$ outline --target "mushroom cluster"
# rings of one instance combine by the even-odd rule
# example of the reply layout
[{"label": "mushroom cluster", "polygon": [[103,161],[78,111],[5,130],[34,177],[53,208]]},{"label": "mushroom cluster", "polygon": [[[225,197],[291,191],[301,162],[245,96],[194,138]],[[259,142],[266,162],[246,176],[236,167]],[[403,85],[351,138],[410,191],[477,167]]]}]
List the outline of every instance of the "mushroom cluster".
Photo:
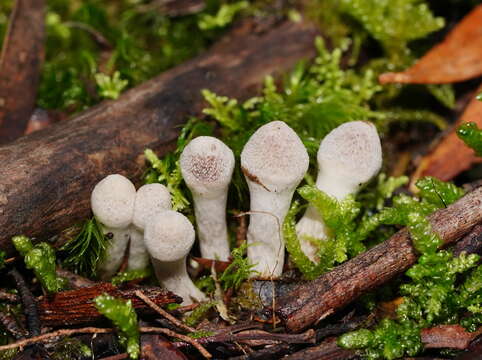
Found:
[{"label": "mushroom cluster", "polygon": [[[132,183],[122,175],[108,175],[94,187],[91,199],[93,213],[104,226],[104,231],[111,239],[106,257],[99,265],[99,272],[102,280],[113,276],[120,266],[130,240],[128,269],[133,270],[147,267],[150,259],[160,284],[183,298],[185,304],[206,299],[205,295],[194,285],[187,272],[186,259],[194,243],[196,234],[193,225],[184,215],[171,210],[171,199],[168,189],[160,184],[150,184],[140,187],[137,191]],[[307,172],[309,164],[309,156],[300,138],[285,122],[273,121],[259,128],[250,138],[241,153],[241,169],[245,176],[250,193],[250,220],[247,234],[248,248],[248,258],[258,276],[266,278],[277,278],[282,274],[285,250],[282,229],[282,225],[289,208],[295,190]],[[193,139],[184,149],[180,158],[181,173],[192,194],[201,257],[228,261],[230,254],[226,217],[227,195],[235,164],[233,152],[221,141],[213,137],[203,136]],[[380,140],[374,126],[368,122],[354,121],[339,126],[323,139],[317,156],[319,171],[316,184],[319,189],[338,199],[343,199],[349,194],[355,193],[378,172],[381,166],[381,151]],[[302,249],[313,262],[317,260],[316,250],[306,237],[321,239],[327,238],[323,220],[313,207],[309,207],[296,227]]]}]

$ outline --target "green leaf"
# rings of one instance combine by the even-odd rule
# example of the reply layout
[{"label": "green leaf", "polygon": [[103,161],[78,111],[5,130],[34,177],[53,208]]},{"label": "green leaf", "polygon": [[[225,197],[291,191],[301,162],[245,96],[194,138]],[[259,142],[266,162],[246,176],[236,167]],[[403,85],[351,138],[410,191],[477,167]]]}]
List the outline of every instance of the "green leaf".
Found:
[{"label": "green leaf", "polygon": [[124,272],[120,272],[115,275],[111,280],[111,283],[116,286],[118,286],[122,284],[123,283],[135,280],[147,278],[152,275],[151,267],[150,269],[149,267],[144,269],[130,270]]},{"label": "green leaf", "polygon": [[42,286],[48,293],[55,293],[66,287],[66,279],[57,276],[56,271],[56,259],[54,249],[47,243],[43,242],[33,245],[28,237],[22,235],[20,236],[14,236],[12,239],[13,244],[17,250],[24,259],[25,264],[27,268],[32,270]]},{"label": "green leaf", "polygon": [[460,188],[449,182],[445,182],[440,180],[433,177],[426,177],[419,179],[416,183],[417,188],[420,189],[420,197],[430,203],[433,204],[439,208],[443,208],[448,206],[456,201],[465,194],[464,190]]},{"label": "green leaf", "polygon": [[472,122],[469,122],[462,125],[458,128],[457,133],[458,137],[464,141],[466,145],[472,148],[475,152],[477,156],[482,156],[482,129],[479,129],[476,123]]},{"label": "green leaf", "polygon": [[119,299],[107,294],[103,294],[94,299],[95,305],[97,310],[113,322],[119,332],[118,334],[120,343],[126,348],[127,352],[132,359],[137,359],[140,353],[139,338],[140,338],[139,334],[137,316],[132,304],[131,300],[126,301]]},{"label": "green leaf", "polygon": [[246,250],[248,246],[246,242],[245,242],[238,247],[232,250],[231,253],[232,262],[226,269],[219,278],[219,280],[224,290],[233,289],[238,289],[241,284],[245,281],[250,278],[255,271],[253,269],[254,265],[251,264],[245,256]]},{"label": "green leaf", "polygon": [[97,84],[98,88],[99,95],[104,98],[113,99],[117,99],[120,95],[123,89],[128,85],[128,81],[120,78],[121,74],[117,71],[111,76],[101,73],[95,74],[95,80]]},{"label": "green leaf", "polygon": [[201,15],[198,22],[199,28],[202,30],[207,30],[224,27],[232,22],[234,17],[238,13],[242,10],[247,8],[249,5],[249,1],[241,1],[229,4],[228,3],[222,4],[218,11],[215,15],[205,14]]}]

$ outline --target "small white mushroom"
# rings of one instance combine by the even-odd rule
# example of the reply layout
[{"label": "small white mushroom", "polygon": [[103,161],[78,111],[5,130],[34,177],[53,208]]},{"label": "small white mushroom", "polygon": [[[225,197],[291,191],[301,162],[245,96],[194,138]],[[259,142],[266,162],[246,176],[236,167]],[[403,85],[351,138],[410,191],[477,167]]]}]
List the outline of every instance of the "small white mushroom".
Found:
[{"label": "small white mushroom", "polygon": [[[317,188],[341,201],[350,194],[356,194],[362,186],[378,173],[382,164],[382,151],[379,137],[376,128],[372,123],[361,121],[355,121],[342,124],[327,135],[321,142],[317,157],[319,169],[316,184]],[[327,230],[320,215],[314,207],[309,206],[304,215],[297,224],[296,228],[302,251],[313,261],[318,263],[317,248],[308,238],[327,239]]]},{"label": "small white mushroom", "polygon": [[248,243],[248,257],[251,263],[255,265],[254,270],[258,271],[262,277],[277,277],[281,275],[284,263],[284,243],[281,227],[290,205],[294,191],[308,169],[309,159],[307,152],[299,137],[288,125],[280,121],[273,121],[259,128],[251,137],[243,149],[241,156],[241,167],[247,181],[250,192],[250,222],[247,235]]},{"label": "small white mushroom", "polygon": [[186,258],[195,240],[195,234],[193,226],[185,216],[177,212],[170,210],[166,210],[150,219],[145,227],[144,238],[157,278],[164,287],[183,298],[183,305],[192,304],[192,300],[201,301],[207,300],[205,295],[194,285],[187,272],[186,265]]},{"label": "small white mushroom", "polygon": [[193,196],[195,213],[201,256],[205,258],[227,261],[230,253],[226,221],[226,204],[229,184],[231,180],[235,162],[233,152],[221,141],[213,137],[202,136],[194,139],[185,147],[180,158],[180,164],[182,175]]},{"label": "small white mushroom", "polygon": [[130,228],[130,244],[128,262],[128,270],[138,270],[146,268],[149,263],[149,255],[144,243],[144,230],[148,221],[153,217],[165,210],[171,210],[171,197],[167,188],[163,184],[154,183],[141,186],[137,191],[134,209],[133,222]]},{"label": "small white mushroom", "polygon": [[114,275],[121,264],[127,245],[129,238],[129,226],[132,222],[136,192],[135,188],[131,181],[119,174],[114,174],[108,176],[99,182],[94,188],[91,195],[91,207],[95,216],[103,226],[104,234],[108,234],[111,239],[105,257],[98,266],[99,275],[102,280],[108,279]]}]

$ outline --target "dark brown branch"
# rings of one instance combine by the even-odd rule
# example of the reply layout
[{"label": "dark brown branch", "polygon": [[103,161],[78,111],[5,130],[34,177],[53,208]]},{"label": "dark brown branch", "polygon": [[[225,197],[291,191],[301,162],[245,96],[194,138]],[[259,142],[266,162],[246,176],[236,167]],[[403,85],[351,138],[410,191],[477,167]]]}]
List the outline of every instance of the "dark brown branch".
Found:
[{"label": "dark brown branch", "polygon": [[21,274],[15,269],[12,269],[9,273],[10,276],[12,276],[16,284],[21,300],[23,306],[23,310],[25,314],[27,321],[28,330],[30,336],[38,336],[41,330],[41,326],[37,304],[37,303],[34,297]]},{"label": "dark brown branch", "polygon": [[142,359],[147,360],[167,359],[172,360],[187,360],[187,358],[184,354],[174,347],[172,343],[160,335],[154,334],[142,334],[141,339],[141,347]]},{"label": "dark brown branch", "polygon": [[35,106],[37,90],[40,74],[40,69],[43,62],[45,29],[44,24],[44,0],[16,0],[15,6],[11,16],[9,26],[3,46],[0,61],[0,144],[13,140],[23,135]]},{"label": "dark brown branch", "polygon": [[357,357],[357,355],[355,351],[340,348],[336,343],[336,338],[332,337],[327,339],[320,344],[316,346],[308,348],[285,357],[282,359],[289,360],[317,360],[321,359],[326,360],[348,360]]},{"label": "dark brown branch", "polygon": [[39,309],[41,321],[44,326],[86,325],[85,324],[97,322],[102,316],[96,309],[93,303],[93,299],[101,294],[106,293],[126,300],[130,299],[137,312],[144,313],[153,313],[149,306],[135,295],[135,290],[140,290],[154,303],[160,307],[169,303],[180,303],[183,299],[171,293],[158,287],[132,287],[127,289],[117,288],[109,283],[102,283],[94,286],[75,290],[60,292],[51,297],[42,298],[39,302]]},{"label": "dark brown branch", "polygon": [[71,119],[54,124],[47,129],[41,130],[0,148],[0,161],[2,168],[0,183],[0,248],[12,253],[10,237],[21,233],[31,236],[40,236],[60,231],[90,215],[90,194],[95,184],[109,173],[120,173],[139,181],[144,168],[143,150],[150,147],[161,155],[173,147],[181,126],[192,115],[197,115],[205,105],[200,90],[206,88],[220,94],[243,99],[256,93],[264,77],[269,74],[291,68],[299,59],[312,57],[315,53],[313,42],[317,33],[312,26],[306,24],[285,22],[262,34],[253,34],[246,26],[226,37],[205,54],[176,67],[145,83],[128,91],[115,101],[106,101]]},{"label": "dark brown branch", "polygon": [[[405,271],[416,262],[417,255],[412,245],[407,229],[403,229],[389,239],[364,253],[339,266],[317,279],[300,285],[288,294],[277,299],[276,313],[283,319],[288,330],[296,332],[304,329],[348,304],[356,299],[361,295],[382,284]],[[445,209],[439,210],[429,217],[433,229],[443,240],[445,244],[453,242],[471,230],[473,226],[482,221],[482,187],[479,187]]]}]

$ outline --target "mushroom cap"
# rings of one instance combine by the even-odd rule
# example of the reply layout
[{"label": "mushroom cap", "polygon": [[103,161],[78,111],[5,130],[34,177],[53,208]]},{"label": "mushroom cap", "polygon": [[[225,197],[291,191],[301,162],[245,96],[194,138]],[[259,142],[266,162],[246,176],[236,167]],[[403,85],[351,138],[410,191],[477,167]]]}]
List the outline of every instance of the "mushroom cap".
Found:
[{"label": "mushroom cap", "polygon": [[380,170],[382,163],[382,152],[380,140],[376,128],[372,123],[363,121],[353,121],[342,124],[330,132],[321,142],[317,157],[318,163],[321,171],[337,178],[344,179],[354,184],[361,184],[366,182],[372,178]]},{"label": "mushroom cap", "polygon": [[231,180],[235,162],[232,150],[221,141],[216,138],[208,136],[201,136],[192,140],[184,149],[181,155],[180,160],[181,173],[188,187],[195,193],[202,195],[206,195],[212,192],[223,190],[228,186]]},{"label": "mushroom cap", "polygon": [[172,206],[171,203],[171,196],[166,186],[158,183],[144,185],[137,190],[136,198],[135,202],[133,219],[132,221],[134,225],[140,229],[144,229],[148,220],[155,215],[165,210],[170,210]]},{"label": "mushroom cap", "polygon": [[252,182],[257,183],[269,191],[280,192],[286,189],[296,186],[301,180],[307,171],[309,164],[309,157],[307,151],[298,135],[285,123],[281,121],[273,121],[262,126],[253,134],[243,149],[241,155],[241,168],[247,179]]},{"label": "mushroom cap", "polygon": [[91,207],[94,214],[101,223],[108,227],[115,228],[126,228],[132,221],[136,196],[136,189],[130,180],[123,176],[118,174],[113,174],[107,176],[96,185],[93,190],[91,196]]},{"label": "mushroom cap", "polygon": [[195,240],[195,232],[193,226],[189,220],[183,214],[170,210],[166,210],[161,213],[151,218],[146,227],[144,233],[144,240],[150,256],[162,262],[168,262],[177,261],[185,257],[189,252]]}]

